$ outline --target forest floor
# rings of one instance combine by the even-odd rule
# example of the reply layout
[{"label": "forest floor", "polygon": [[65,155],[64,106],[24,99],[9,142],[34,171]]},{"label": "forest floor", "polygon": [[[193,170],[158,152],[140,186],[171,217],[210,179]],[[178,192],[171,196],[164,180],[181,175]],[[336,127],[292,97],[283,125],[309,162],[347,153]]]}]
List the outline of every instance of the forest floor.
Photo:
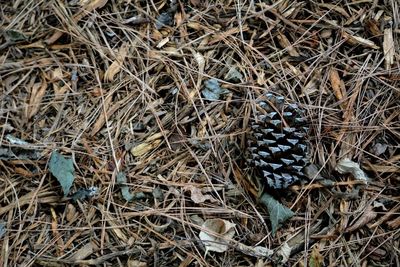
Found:
[{"label": "forest floor", "polygon": [[[95,0],[47,1],[17,0],[0,2],[0,266],[258,266],[400,266],[400,3],[395,0],[363,1],[220,1],[185,1]],[[254,104],[267,93],[281,96],[304,110],[310,131],[307,137],[310,162],[315,170],[308,177],[283,190],[275,191],[257,183],[254,172],[246,163],[246,141],[250,132],[249,123],[256,116]],[[263,192],[272,194],[277,202],[271,207],[258,199]],[[280,220],[281,208],[291,209],[289,218]]]}]

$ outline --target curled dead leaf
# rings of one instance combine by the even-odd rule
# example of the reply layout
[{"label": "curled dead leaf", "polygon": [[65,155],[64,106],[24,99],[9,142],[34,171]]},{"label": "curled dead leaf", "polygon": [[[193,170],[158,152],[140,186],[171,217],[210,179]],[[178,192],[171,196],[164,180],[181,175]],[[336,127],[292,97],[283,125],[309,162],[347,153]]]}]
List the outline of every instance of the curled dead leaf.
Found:
[{"label": "curled dead leaf", "polygon": [[121,70],[124,61],[129,49],[129,44],[126,42],[122,44],[122,45],[117,53],[116,59],[113,62],[106,71],[104,75],[104,81],[112,81],[114,80],[114,76]]},{"label": "curled dead leaf", "polygon": [[341,160],[337,163],[336,169],[340,174],[351,173],[354,177],[355,179],[360,180],[367,182],[368,181],[368,177],[367,176],[362,169],[361,169],[359,164],[347,158],[345,158]]},{"label": "curled dead leaf", "polygon": [[228,248],[229,243],[229,239],[232,239],[235,233],[234,224],[226,220],[220,219],[210,219],[206,220],[202,226],[203,228],[199,235],[200,240],[202,241],[206,248],[206,253],[209,251],[219,252],[220,253],[225,252]]},{"label": "curled dead leaf", "polygon": [[185,188],[185,189],[191,192],[191,198],[194,203],[199,204],[199,203],[203,203],[207,200],[209,200],[211,202],[216,202],[217,200],[210,195],[205,195],[203,194],[201,189],[191,185],[186,187]]}]

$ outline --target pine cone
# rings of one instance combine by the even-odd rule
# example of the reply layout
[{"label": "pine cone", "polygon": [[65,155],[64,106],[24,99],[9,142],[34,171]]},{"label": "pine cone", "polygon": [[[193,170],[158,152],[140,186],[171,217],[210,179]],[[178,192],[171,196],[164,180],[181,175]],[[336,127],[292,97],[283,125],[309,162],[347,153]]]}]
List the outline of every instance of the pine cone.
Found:
[{"label": "pine cone", "polygon": [[250,166],[255,170],[256,174],[263,179],[269,188],[278,189],[283,189],[297,181],[304,176],[303,170],[307,163],[307,143],[305,139],[308,129],[305,125],[304,112],[295,104],[291,104],[285,103],[284,97],[267,94],[265,101],[261,101],[257,103],[257,109],[256,120],[251,121],[251,126],[252,130],[248,138],[248,147],[247,160]]}]

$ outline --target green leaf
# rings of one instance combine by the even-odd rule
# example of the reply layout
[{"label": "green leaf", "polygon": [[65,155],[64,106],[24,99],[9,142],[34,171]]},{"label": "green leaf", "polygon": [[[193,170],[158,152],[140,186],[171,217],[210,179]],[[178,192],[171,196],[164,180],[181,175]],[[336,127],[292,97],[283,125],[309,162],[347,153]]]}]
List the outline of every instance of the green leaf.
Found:
[{"label": "green leaf", "polygon": [[64,196],[67,196],[73,183],[74,179],[74,170],[73,161],[70,159],[65,157],[59,153],[55,151],[56,152],[53,152],[50,159],[49,168],[50,172],[55,176],[62,187],[64,194]]},{"label": "green leaf", "polygon": [[6,38],[10,41],[13,42],[23,41],[27,39],[27,38],[23,33],[16,30],[15,30],[9,29],[11,30],[6,30],[5,33]]},{"label": "green leaf", "polygon": [[294,214],[290,209],[283,205],[275,199],[270,195],[264,192],[260,198],[260,202],[266,206],[268,210],[270,216],[270,220],[272,228],[272,231],[273,235],[275,234],[280,225],[292,217]]}]

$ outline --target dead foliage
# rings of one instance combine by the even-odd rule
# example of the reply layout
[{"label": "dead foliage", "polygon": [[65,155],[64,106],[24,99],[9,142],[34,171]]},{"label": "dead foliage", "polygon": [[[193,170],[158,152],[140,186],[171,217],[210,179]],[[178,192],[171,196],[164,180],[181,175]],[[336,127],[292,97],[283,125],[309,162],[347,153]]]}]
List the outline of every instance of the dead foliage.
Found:
[{"label": "dead foliage", "polygon": [[[399,2],[394,0],[370,1],[172,1],[106,0],[38,1],[1,1],[0,10],[0,204],[0,266],[63,266],[80,265],[127,266],[269,266],[285,260],[289,265],[318,266],[399,266],[400,91],[399,44],[400,29]],[[272,236],[267,210],[256,201],[258,193],[244,159],[248,123],[254,112],[254,102],[265,92],[273,92],[299,104],[306,109],[310,123],[311,160],[316,167],[309,180],[278,194],[281,202],[297,214]],[[69,195],[65,197],[57,179],[49,173],[50,156],[55,150],[72,160],[76,175]],[[219,222],[219,236],[210,239],[220,240],[219,251],[206,248],[199,238],[200,231],[210,234],[205,222]],[[339,173],[335,167],[344,158],[359,166],[368,176],[368,182],[356,180],[352,173]],[[93,197],[71,199],[75,191],[85,194],[90,186],[98,189]],[[216,87],[204,94],[206,83]]]}]

